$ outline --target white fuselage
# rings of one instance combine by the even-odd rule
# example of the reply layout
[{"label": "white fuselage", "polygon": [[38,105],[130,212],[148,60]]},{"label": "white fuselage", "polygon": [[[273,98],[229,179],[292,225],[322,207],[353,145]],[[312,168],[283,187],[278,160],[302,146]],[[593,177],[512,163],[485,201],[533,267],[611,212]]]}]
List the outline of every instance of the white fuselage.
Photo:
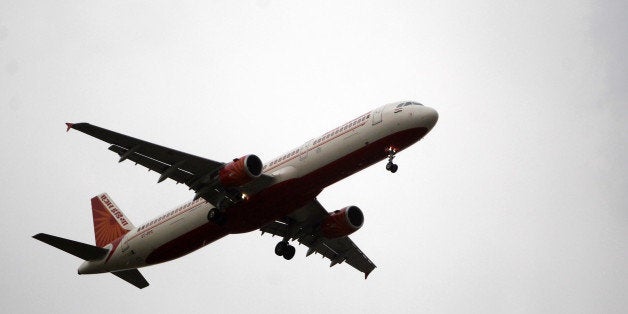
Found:
[{"label": "white fuselage", "polygon": [[[381,140],[409,130],[420,128],[430,130],[437,121],[438,116],[435,110],[418,104],[403,106],[404,102],[385,105],[361,116],[321,136],[306,142],[300,147],[294,149],[264,164],[263,172],[273,177],[273,185],[290,180],[301,178],[320,172],[319,181],[326,185],[333,183],[386,157],[383,151],[374,159],[369,156],[362,158],[356,158],[357,165],[344,173],[342,169],[331,169],[330,165],[360,151],[368,154],[369,145],[382,145]],[[84,262],[79,268],[79,274],[98,273],[137,268],[153,264],[147,260],[157,249],[179,239],[183,246],[189,243],[190,248],[173,253],[172,258],[180,257],[234,231],[224,230],[210,238],[194,237],[193,230],[204,230],[207,224],[213,224],[207,219],[208,211],[215,207],[201,198],[182,205],[128,232],[124,237],[104,247],[110,250],[109,254],[101,260]],[[327,179],[322,169],[330,169],[333,174]],[[253,225],[251,229],[259,229],[263,225]],[[393,147],[398,151],[406,147]]]}]

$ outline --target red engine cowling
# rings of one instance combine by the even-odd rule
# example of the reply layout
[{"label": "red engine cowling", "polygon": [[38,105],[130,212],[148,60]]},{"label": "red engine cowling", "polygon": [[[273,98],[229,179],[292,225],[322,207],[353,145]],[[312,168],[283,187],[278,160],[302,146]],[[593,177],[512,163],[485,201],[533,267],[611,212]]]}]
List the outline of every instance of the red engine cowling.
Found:
[{"label": "red engine cowling", "polygon": [[234,161],[227,164],[219,171],[218,178],[222,186],[227,187],[236,187],[241,186],[260,176],[262,171],[262,162],[256,155],[250,154],[252,155],[247,155],[240,158],[234,159]]},{"label": "red engine cowling", "polygon": [[349,206],[333,212],[322,221],[320,229],[322,235],[327,238],[330,239],[346,236],[358,230],[363,225],[364,219],[362,211],[356,206]]}]

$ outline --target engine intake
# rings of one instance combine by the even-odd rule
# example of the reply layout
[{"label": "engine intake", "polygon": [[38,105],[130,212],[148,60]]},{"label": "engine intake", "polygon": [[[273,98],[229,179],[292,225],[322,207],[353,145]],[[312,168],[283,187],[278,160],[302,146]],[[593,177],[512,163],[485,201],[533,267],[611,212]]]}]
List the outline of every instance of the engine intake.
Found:
[{"label": "engine intake", "polygon": [[364,220],[364,216],[361,210],[356,206],[348,206],[342,209],[337,210],[331,213],[322,221],[320,229],[322,235],[327,238],[330,239],[346,236],[356,231],[362,227]]},{"label": "engine intake", "polygon": [[238,187],[248,183],[261,175],[263,165],[260,159],[255,155],[251,154],[238,158],[227,164],[219,171],[218,177],[221,185],[225,187]]}]

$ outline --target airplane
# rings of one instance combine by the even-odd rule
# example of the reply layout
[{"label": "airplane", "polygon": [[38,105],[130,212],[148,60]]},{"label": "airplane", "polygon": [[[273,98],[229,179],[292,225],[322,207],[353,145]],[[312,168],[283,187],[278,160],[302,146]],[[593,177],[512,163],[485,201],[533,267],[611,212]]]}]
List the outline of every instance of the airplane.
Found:
[{"label": "airplane", "polygon": [[316,199],[326,187],[387,158],[386,169],[394,174],[399,168],[393,161],[397,153],[422,139],[434,126],[438,119],[437,111],[414,101],[402,101],[381,106],[313,139],[264,164],[257,155],[249,154],[226,163],[214,161],[151,143],[86,123],[66,123],[67,131],[73,129],[87,134],[110,144],[109,149],[119,155],[119,162],[130,160],[160,174],[158,183],[168,179],[184,184],[195,193],[194,199],[136,227],[106,193],[93,197],[91,201],[95,239],[95,246],[43,233],[36,234],[34,238],[84,260],[78,269],[78,274],[111,273],[140,289],[149,285],[138,269],[176,259],[229,235],[259,230],[283,238],[275,247],[275,254],[287,260],[294,258],[296,248],[289,243],[296,241],[308,247],[306,256],[317,253],[330,260],[332,266],[345,262],[364,274],[365,278],[377,267],[348,236],[363,226],[364,216],[360,208],[351,205],[329,213]]}]

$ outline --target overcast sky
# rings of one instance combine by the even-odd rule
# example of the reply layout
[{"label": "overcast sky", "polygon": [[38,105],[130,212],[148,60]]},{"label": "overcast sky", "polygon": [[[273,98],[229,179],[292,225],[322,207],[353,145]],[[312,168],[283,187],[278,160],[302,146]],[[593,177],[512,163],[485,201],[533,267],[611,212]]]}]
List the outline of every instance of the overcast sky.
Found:
[{"label": "overcast sky", "polygon": [[[628,1],[319,1],[0,1],[0,115],[2,155],[1,230],[1,303],[6,312],[212,312],[275,312],[580,313],[624,313],[628,307],[628,103]],[[398,155],[399,173],[385,172],[384,161],[326,189],[318,199],[329,211],[356,204],[365,212],[365,226],[351,237],[378,267],[366,281],[359,272],[344,264],[329,268],[329,263],[299,247],[293,261],[285,261],[272,253],[277,239],[257,232],[230,236],[176,261],[141,270],[152,286],[141,291],[111,275],[77,276],[79,259],[29,238],[40,231],[88,243],[94,242],[89,198],[107,191],[136,226],[193,197],[190,191],[169,181],[156,185],[159,176],[129,162],[120,164],[104,143],[78,132],[65,132],[64,122],[87,122],[222,162],[252,152],[266,161],[380,105],[400,100],[415,100],[437,109],[441,120],[424,140]]]}]

